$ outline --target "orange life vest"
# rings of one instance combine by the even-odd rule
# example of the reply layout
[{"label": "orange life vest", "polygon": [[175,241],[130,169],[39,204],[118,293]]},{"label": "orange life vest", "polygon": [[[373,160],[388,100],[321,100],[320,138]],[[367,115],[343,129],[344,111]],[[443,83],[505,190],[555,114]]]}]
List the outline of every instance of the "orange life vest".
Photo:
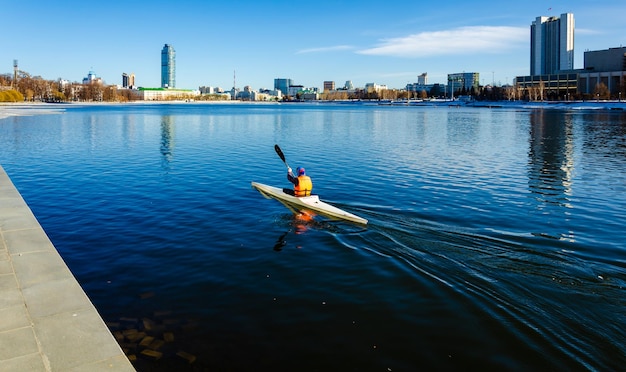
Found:
[{"label": "orange life vest", "polygon": [[303,175],[297,177],[298,181],[298,185],[294,187],[294,195],[298,197],[305,196],[309,196],[311,195],[312,187],[312,182],[310,178],[310,177]]}]

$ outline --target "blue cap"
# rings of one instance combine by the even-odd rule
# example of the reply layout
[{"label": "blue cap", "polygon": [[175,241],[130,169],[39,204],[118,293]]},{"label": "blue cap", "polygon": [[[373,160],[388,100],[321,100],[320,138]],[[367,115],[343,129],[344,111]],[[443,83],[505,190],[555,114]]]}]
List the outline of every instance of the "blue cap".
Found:
[{"label": "blue cap", "polygon": [[305,168],[301,167],[298,167],[297,170],[297,174],[300,175],[304,175],[305,173]]}]

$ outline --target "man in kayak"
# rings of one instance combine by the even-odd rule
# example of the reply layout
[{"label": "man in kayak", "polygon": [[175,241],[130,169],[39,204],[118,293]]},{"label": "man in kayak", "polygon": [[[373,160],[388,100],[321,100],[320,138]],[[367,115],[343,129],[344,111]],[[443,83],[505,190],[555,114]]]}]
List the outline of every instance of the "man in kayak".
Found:
[{"label": "man in kayak", "polygon": [[303,167],[298,167],[296,171],[298,175],[297,177],[294,176],[291,168],[288,168],[288,172],[287,177],[290,182],[294,184],[293,195],[298,197],[305,196],[310,196],[312,189],[312,183],[311,178],[307,176]]}]

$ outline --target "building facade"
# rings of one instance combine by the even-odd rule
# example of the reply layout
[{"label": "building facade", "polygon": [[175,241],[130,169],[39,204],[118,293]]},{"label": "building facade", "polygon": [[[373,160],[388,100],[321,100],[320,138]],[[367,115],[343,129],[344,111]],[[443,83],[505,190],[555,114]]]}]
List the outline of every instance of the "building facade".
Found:
[{"label": "building facade", "polygon": [[422,73],[422,74],[418,76],[418,80],[417,84],[420,85],[426,85],[428,84],[428,80],[427,73]]},{"label": "building facade", "polygon": [[161,52],[161,88],[176,88],[176,81],[175,77],[176,73],[175,60],[175,52],[174,47],[168,44],[165,44]]},{"label": "building facade", "polygon": [[140,88],[136,90],[131,90],[135,99],[139,100],[152,101],[163,101],[186,100],[192,99],[201,94],[199,91],[190,90],[186,89],[160,88]]},{"label": "building facade", "polygon": [[520,93],[520,97],[525,97],[532,100],[539,99],[556,99],[561,100],[584,99],[623,99],[626,95],[626,47],[594,51],[585,51],[584,56],[584,68],[561,71],[557,73],[525,76],[516,77],[515,82],[516,88]]},{"label": "building facade", "polygon": [[335,82],[333,81],[324,81],[323,86],[323,91],[326,92],[327,92],[335,90]]},{"label": "building facade", "polygon": [[479,73],[473,72],[464,72],[460,73],[448,74],[447,81],[448,79],[448,92],[451,97],[455,94],[453,93],[458,91],[465,90],[468,92],[472,90],[472,88],[477,89],[479,86]]},{"label": "building facade", "polygon": [[575,28],[574,15],[571,13],[565,13],[558,17],[548,17],[544,16],[538,17],[532,23],[530,28],[531,40],[530,62],[531,68],[530,75],[536,75],[555,74],[561,71],[570,70],[574,68],[574,26]]},{"label": "building facade", "polygon": [[274,79],[274,88],[275,90],[279,90],[281,91],[283,95],[289,95],[289,87],[293,85],[292,79],[282,78],[278,78]]},{"label": "building facade", "polygon": [[94,71],[89,71],[88,75],[82,81],[83,84],[90,84],[94,83],[103,84],[103,82],[101,78],[97,77]]},{"label": "building facade", "polygon": [[600,85],[604,85],[612,97],[622,99],[626,94],[626,47],[618,47],[603,50],[593,51],[586,51],[584,54],[584,66],[583,70],[579,72],[578,83],[578,91],[588,94],[596,94],[599,89]]}]

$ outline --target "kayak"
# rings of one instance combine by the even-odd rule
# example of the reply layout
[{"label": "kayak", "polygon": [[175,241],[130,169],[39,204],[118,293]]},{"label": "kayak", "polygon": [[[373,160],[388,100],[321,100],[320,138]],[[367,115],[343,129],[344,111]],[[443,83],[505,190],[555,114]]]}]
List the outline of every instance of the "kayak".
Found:
[{"label": "kayak", "polygon": [[367,224],[368,220],[343,210],[320,200],[318,195],[314,195],[302,197],[298,197],[288,194],[281,188],[271,186],[255,182],[251,182],[252,187],[261,193],[265,197],[269,199],[273,198],[284,204],[288,208],[294,212],[294,208],[299,211],[308,210],[315,212],[333,219],[337,219],[344,220],[361,224]]}]

